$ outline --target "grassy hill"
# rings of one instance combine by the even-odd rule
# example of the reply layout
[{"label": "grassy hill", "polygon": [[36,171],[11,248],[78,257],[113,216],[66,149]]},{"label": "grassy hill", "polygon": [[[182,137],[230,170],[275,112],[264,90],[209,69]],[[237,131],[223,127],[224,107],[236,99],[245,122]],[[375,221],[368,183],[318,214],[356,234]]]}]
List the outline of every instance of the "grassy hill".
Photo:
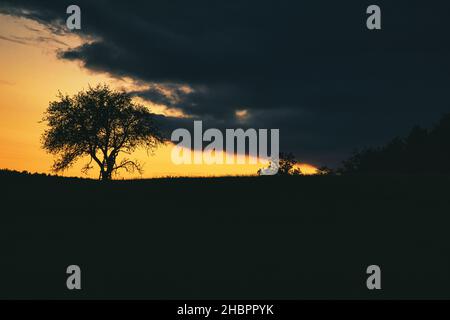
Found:
[{"label": "grassy hill", "polygon": [[[449,176],[392,175],[388,176],[327,176],[211,178],[187,178],[102,182],[0,171],[1,212],[0,217],[0,298],[202,298],[272,298],[450,298],[450,198],[448,194]],[[366,267],[372,264],[380,265],[382,272],[382,291],[369,291],[366,287]],[[82,270],[82,291],[66,290],[66,266],[78,264]]]}]

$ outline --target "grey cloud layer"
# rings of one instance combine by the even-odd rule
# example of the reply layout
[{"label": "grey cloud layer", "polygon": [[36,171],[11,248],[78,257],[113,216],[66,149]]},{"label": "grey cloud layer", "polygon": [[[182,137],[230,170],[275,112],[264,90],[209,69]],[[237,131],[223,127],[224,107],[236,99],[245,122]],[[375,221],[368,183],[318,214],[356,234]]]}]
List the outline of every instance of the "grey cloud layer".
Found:
[{"label": "grey cloud layer", "polygon": [[[450,66],[447,16],[450,11],[450,5],[443,1],[392,1],[377,1],[382,9],[382,31],[370,32],[365,27],[365,8],[372,2],[362,1],[307,1],[76,1],[82,9],[82,33],[95,41],[60,53],[61,59],[82,61],[90,70],[105,71],[117,76],[127,76],[149,83],[162,83],[175,89],[185,83],[194,89],[193,94],[177,91],[178,101],[169,100],[152,87],[148,90],[134,93],[147,99],[175,107],[206,121],[212,126],[237,127],[242,125],[234,116],[234,110],[247,108],[251,115],[245,125],[260,128],[280,128],[282,149],[295,152],[301,159],[318,164],[336,164],[355,147],[382,142],[394,135],[405,133],[413,124],[430,124],[449,108],[449,98],[446,93],[450,78]],[[65,8],[71,3],[63,1],[20,1],[3,1],[0,10],[9,14],[26,16],[51,26],[55,32],[64,32]],[[167,126],[188,125],[185,120],[163,118]]]}]

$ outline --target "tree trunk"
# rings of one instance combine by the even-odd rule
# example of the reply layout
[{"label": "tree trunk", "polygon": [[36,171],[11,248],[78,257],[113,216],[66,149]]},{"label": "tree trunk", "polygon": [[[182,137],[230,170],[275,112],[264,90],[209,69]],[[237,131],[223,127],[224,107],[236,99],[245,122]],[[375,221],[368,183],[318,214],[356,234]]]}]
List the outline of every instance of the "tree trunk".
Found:
[{"label": "tree trunk", "polygon": [[106,168],[102,167],[100,173],[100,180],[104,181],[108,181],[111,180],[111,172],[109,172],[108,168],[104,169]]},{"label": "tree trunk", "polygon": [[100,167],[101,171],[100,172],[100,179],[103,181],[107,181],[112,180],[112,174],[115,162],[115,158],[114,157],[110,157],[105,161],[103,162],[103,166]]}]

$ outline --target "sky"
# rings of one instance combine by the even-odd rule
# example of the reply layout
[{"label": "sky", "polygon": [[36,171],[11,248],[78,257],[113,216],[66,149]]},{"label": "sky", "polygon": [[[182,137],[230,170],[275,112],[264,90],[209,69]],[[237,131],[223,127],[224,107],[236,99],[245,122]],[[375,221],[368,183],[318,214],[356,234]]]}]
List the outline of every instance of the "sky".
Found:
[{"label": "sky", "polygon": [[[2,0],[0,9],[0,167],[21,170],[48,172],[53,159],[40,148],[39,138],[46,126],[39,122],[45,109],[58,92],[72,94],[98,83],[106,83],[115,88],[132,92],[136,100],[143,103],[158,115],[158,121],[166,128],[192,128],[192,120],[203,120],[205,128],[280,128],[280,147],[282,151],[293,152],[300,161],[315,166],[337,166],[357,148],[382,144],[398,135],[405,135],[414,124],[430,126],[449,110],[450,44],[448,40],[450,4],[444,1],[376,1],[381,8],[382,30],[367,30],[366,25],[368,1],[124,1],[42,1]],[[149,158],[143,153],[136,155],[145,162],[145,176],[231,174],[247,174],[256,172],[257,166],[174,166],[170,160],[170,146],[158,149],[155,156]],[[81,30],[69,31],[66,26],[66,7],[76,3],[81,9]],[[81,163],[64,174],[80,175]]]}]

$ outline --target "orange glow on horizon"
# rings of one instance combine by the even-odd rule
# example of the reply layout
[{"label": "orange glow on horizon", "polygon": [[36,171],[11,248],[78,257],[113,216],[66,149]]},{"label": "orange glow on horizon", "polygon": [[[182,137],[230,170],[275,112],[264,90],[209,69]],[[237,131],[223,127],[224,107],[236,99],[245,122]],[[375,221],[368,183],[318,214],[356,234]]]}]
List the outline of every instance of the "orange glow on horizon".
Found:
[{"label": "orange glow on horizon", "polygon": [[301,171],[302,174],[307,175],[313,175],[318,173],[318,169],[312,165],[305,163],[301,163],[294,166],[294,169],[297,168]]},{"label": "orange glow on horizon", "polygon": [[[119,79],[108,74],[91,72],[78,63],[57,59],[57,51],[77,46],[86,41],[74,35],[55,35],[36,22],[22,18],[17,18],[0,14],[0,168],[41,173],[51,173],[50,169],[53,162],[53,157],[40,148],[40,138],[45,129],[45,124],[40,122],[42,116],[50,101],[55,100],[58,91],[71,95],[92,85],[105,83],[116,89],[135,90],[146,86],[127,78]],[[208,164],[174,165],[171,160],[171,149],[173,145],[168,144],[156,150],[154,156],[148,156],[144,150],[137,151],[132,157],[145,164],[143,178],[173,176],[216,176],[239,175],[255,175],[257,170],[266,166],[260,163],[255,164],[231,165]],[[147,106],[152,112],[175,117],[190,117],[179,110],[171,109],[163,105],[156,105],[144,100],[137,101]],[[86,177],[80,170],[87,160],[80,160],[71,168],[60,175],[69,176]],[[301,164],[300,167],[303,173],[308,174],[315,168],[311,165]],[[248,116],[247,110],[238,110],[236,116],[243,119]],[[139,178],[139,174],[123,174],[118,178]],[[98,178],[98,173],[94,168],[87,177]],[[187,92],[193,89],[186,86],[183,90]]]}]

